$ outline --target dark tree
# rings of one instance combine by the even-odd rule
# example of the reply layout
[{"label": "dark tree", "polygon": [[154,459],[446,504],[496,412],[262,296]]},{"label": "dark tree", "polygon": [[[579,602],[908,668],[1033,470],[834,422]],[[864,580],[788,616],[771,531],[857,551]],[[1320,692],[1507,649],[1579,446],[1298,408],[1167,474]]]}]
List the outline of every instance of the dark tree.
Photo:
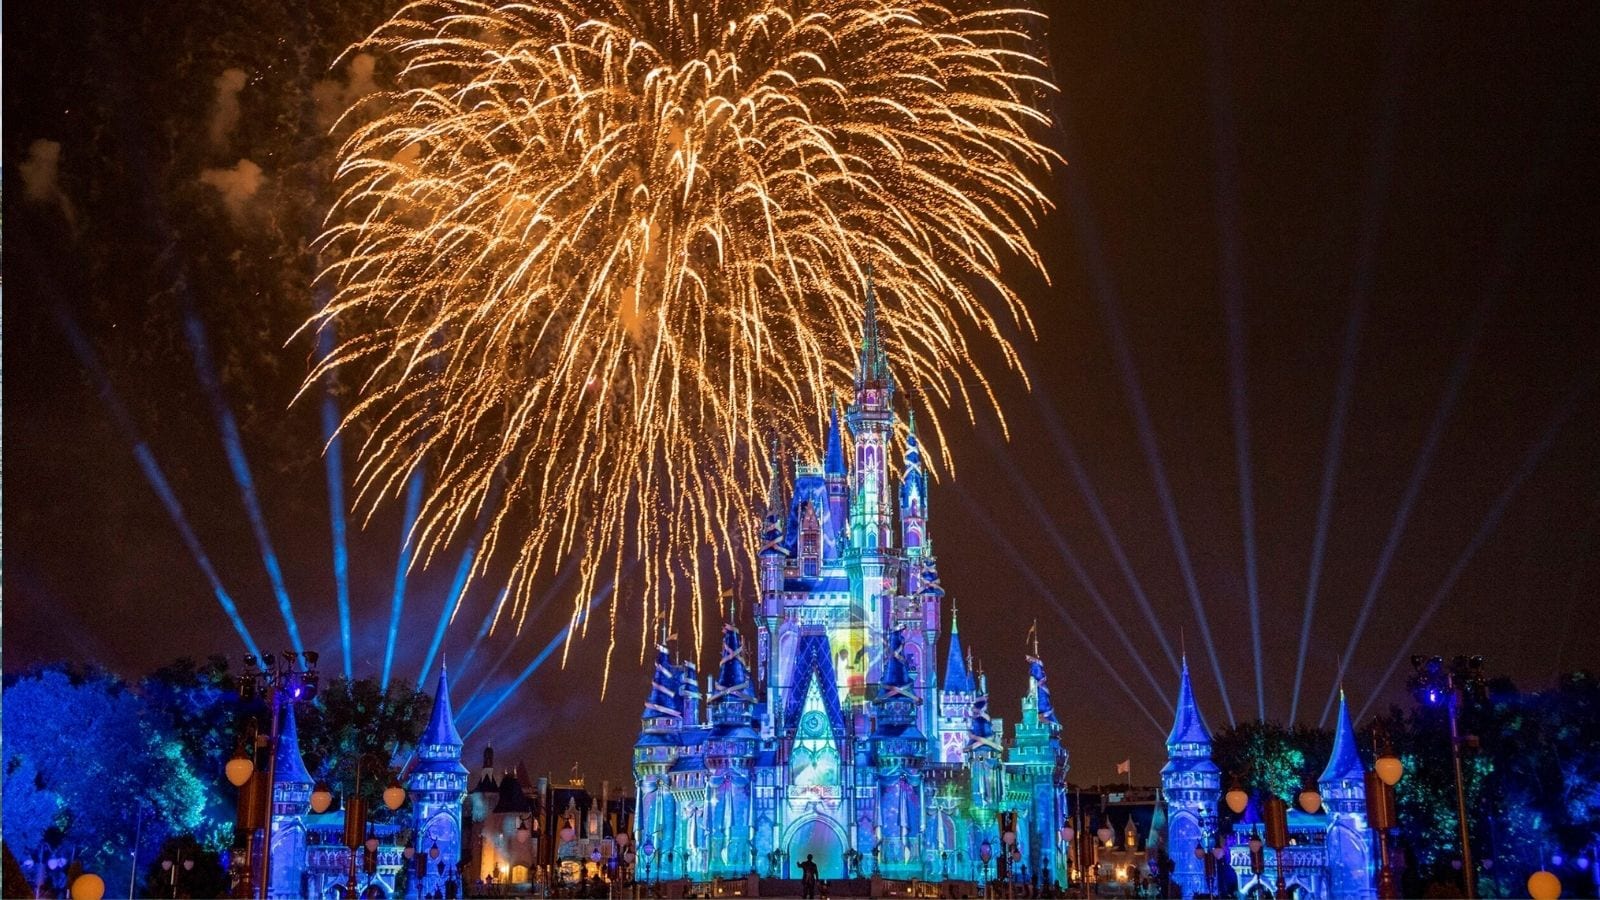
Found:
[{"label": "dark tree", "polygon": [[386,693],[374,678],[347,680],[339,678],[324,686],[315,703],[301,711],[299,726],[302,752],[309,772],[327,783],[339,797],[354,789],[356,763],[363,755],[374,754],[384,765],[369,763],[362,776],[362,794],[376,817],[384,814],[381,796],[390,775],[390,766],[397,767],[414,748],[433,705],[429,696],[394,680]]}]

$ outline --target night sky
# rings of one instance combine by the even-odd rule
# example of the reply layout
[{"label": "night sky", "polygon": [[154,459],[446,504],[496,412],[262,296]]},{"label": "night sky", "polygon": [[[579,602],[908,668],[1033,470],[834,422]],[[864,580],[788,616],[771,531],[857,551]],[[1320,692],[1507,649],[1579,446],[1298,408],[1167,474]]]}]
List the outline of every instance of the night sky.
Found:
[{"label": "night sky", "polygon": [[[931,529],[965,640],[989,671],[995,714],[1013,720],[1025,683],[1024,634],[1036,616],[1077,782],[1111,781],[1115,762],[1131,756],[1135,781],[1154,780],[1177,676],[1164,648],[1187,651],[1203,711],[1214,729],[1228,722],[1194,601],[1201,602],[1235,717],[1255,718],[1259,705],[1248,596],[1260,597],[1262,703],[1268,718],[1320,722],[1357,619],[1367,618],[1342,681],[1356,710],[1404,701],[1405,655],[1479,653],[1526,688],[1600,661],[1595,599],[1600,590],[1600,331],[1600,7],[1546,5],[1076,4],[1048,8],[1057,146],[1068,161],[1049,188],[1056,207],[1037,236],[1051,280],[1018,274],[1040,334],[1022,346],[1033,388],[999,377],[1010,441],[989,416],[950,435],[958,472],[933,487]],[[220,411],[231,412],[301,631],[330,674],[341,668],[318,402],[290,403],[314,348],[291,334],[312,307],[308,244],[326,202],[329,112],[364,86],[335,56],[388,16],[387,3],[337,4],[8,4],[5,89],[4,670],[67,657],[136,676],[181,655],[243,652],[206,578],[136,459],[132,434],[146,442],[218,576],[263,645],[287,644],[263,557],[225,453]],[[649,677],[626,644],[601,702],[599,633],[550,659],[468,742],[473,757],[486,739],[533,770],[624,779]],[[562,593],[516,635],[504,628],[466,658],[496,586],[479,583],[445,640],[458,702],[508,683],[564,625],[569,596]],[[348,517],[357,674],[378,674],[401,534],[399,503]],[[395,677],[414,682],[460,553],[456,549],[410,577]],[[1303,617],[1314,567],[1318,580],[1299,703],[1293,701]],[[205,334],[207,364],[196,365],[194,334]]]}]

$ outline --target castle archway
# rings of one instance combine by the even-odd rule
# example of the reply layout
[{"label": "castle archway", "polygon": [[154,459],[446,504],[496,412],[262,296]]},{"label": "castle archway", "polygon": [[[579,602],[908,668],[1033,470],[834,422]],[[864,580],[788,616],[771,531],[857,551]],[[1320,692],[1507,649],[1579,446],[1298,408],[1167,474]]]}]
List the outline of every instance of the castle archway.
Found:
[{"label": "castle archway", "polygon": [[811,855],[818,868],[819,878],[827,881],[845,878],[844,851],[843,839],[832,822],[819,817],[814,817],[797,824],[790,834],[788,845],[789,861],[791,868],[790,877],[800,877],[799,863]]}]

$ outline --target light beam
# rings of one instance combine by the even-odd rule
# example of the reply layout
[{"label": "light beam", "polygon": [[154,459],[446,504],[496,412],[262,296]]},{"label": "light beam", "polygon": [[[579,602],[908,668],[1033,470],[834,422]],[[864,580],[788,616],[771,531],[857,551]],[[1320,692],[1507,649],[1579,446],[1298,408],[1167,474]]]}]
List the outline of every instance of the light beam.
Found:
[{"label": "light beam", "polygon": [[63,311],[58,313],[57,319],[79,361],[90,374],[102,401],[130,443],[138,465],[178,531],[183,542],[208,582],[216,599],[249,653],[258,657],[263,655],[189,523],[181,505],[149,447],[140,435],[129,413],[116,394],[107,374],[103,369],[88,342],[71,318]]},{"label": "light beam", "polygon": [[[1102,251],[1097,222],[1084,186],[1073,178],[1069,171],[1067,178],[1068,207],[1071,213],[1091,285],[1104,317],[1123,390],[1135,422],[1140,445],[1156,488],[1167,531],[1174,550],[1188,597],[1205,646],[1225,711],[1231,723],[1236,721],[1199,589],[1138,376],[1123,326],[1116,292]],[[1063,136],[1070,142],[1069,116],[1064,113],[1058,116]],[[1064,98],[1057,108],[1065,106]]]},{"label": "light beam", "polygon": [[1057,613],[1059,618],[1069,627],[1080,642],[1101,665],[1114,682],[1122,689],[1137,708],[1143,712],[1158,732],[1164,733],[1164,727],[1100,650],[1098,644],[1083,630],[1050,588],[1045,585],[1012,541],[1006,537],[995,522],[981,507],[964,487],[957,485],[957,489],[966,502],[966,509],[978,519],[985,535],[992,539],[1011,560],[1015,570],[1020,572]]},{"label": "light beam", "polygon": [[403,611],[407,581],[415,547],[414,530],[421,504],[423,489],[423,468],[419,464],[413,470],[408,480],[400,544],[397,556],[392,595],[391,610],[381,681],[382,687],[386,692],[390,681],[393,658]]},{"label": "light beam", "polygon": [[1448,596],[1475,554],[1493,533],[1513,498],[1527,478],[1531,476],[1582,399],[1595,385],[1595,376],[1590,373],[1557,409],[1494,502],[1471,539],[1456,560],[1414,625],[1400,644],[1390,663],[1377,682],[1357,716],[1357,720],[1364,718],[1369,708],[1380,696],[1402,660]]},{"label": "light beam", "polygon": [[[1322,469],[1316,525],[1309,566],[1292,694],[1289,724],[1295,724],[1317,600],[1348,411],[1363,326],[1369,303],[1378,242],[1389,185],[1406,35],[1391,32],[1384,91],[1370,155],[1352,280],[1350,312],[1344,333]],[[1397,10],[1396,21],[1405,20],[1404,7]]]},{"label": "light beam", "polygon": [[1218,231],[1220,241],[1219,288],[1225,312],[1231,416],[1234,436],[1250,632],[1258,706],[1258,721],[1266,721],[1264,674],[1259,585],[1257,577],[1255,519],[1246,378],[1246,338],[1244,324],[1244,287],[1241,261],[1237,173],[1239,166],[1232,106],[1225,63],[1227,50],[1226,17],[1213,8],[1211,18],[1212,51],[1208,58],[1209,95],[1212,111],[1213,141],[1216,158],[1213,168],[1216,186]]}]

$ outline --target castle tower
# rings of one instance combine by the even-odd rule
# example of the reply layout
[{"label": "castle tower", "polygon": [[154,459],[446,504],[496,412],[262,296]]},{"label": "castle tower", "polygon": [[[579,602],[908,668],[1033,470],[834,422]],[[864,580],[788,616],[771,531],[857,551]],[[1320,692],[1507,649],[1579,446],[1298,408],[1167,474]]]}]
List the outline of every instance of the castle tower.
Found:
[{"label": "castle tower", "polygon": [[678,695],[678,672],[671,662],[668,648],[658,643],[651,690],[643,709],[643,727],[634,749],[634,768],[636,787],[635,839],[640,846],[648,839],[664,860],[671,847],[677,818],[676,803],[668,788],[667,775],[676,760],[681,743],[679,734],[683,720]]},{"label": "castle tower", "polygon": [[[893,403],[894,387],[879,333],[876,298],[868,279],[866,312],[855,380],[855,395],[847,413],[854,449],[854,488],[849,510],[850,532],[846,559],[853,588],[861,603],[861,618],[869,631],[875,627],[887,631],[892,625],[888,608],[895,591],[893,507],[890,500],[887,459],[893,436]],[[876,681],[878,673],[869,671],[867,681]]]},{"label": "castle tower", "polygon": [[823,474],[826,496],[826,513],[823,531],[823,557],[826,564],[834,564],[840,560],[846,542],[849,510],[848,481],[848,471],[845,460],[838,409],[836,404],[831,411],[826,443]]},{"label": "castle tower", "polygon": [[[969,734],[966,754],[971,783],[972,807],[977,832],[982,833],[987,828],[992,830],[997,812],[1003,799],[1003,775],[1000,764],[1003,749],[988,709],[989,700],[986,677],[980,673],[969,717]],[[976,843],[972,849],[975,854],[977,848]]]},{"label": "castle tower", "polygon": [[963,651],[956,611],[952,609],[950,643],[948,649],[941,689],[938,694],[937,726],[938,753],[937,758],[940,763],[953,764],[965,762],[969,733],[969,719],[976,696],[975,684]]},{"label": "castle tower", "polygon": [[900,487],[900,509],[901,545],[909,561],[913,562],[932,549],[926,547],[926,524],[928,515],[926,475],[923,471],[920,445],[917,437],[915,414],[912,410],[908,415],[908,427],[905,468]]},{"label": "castle tower", "polygon": [[1025,805],[1013,809],[1020,813],[1017,824],[1018,838],[1029,873],[1038,873],[1041,880],[1056,879],[1065,884],[1066,861],[1052,854],[1057,830],[1066,819],[1065,776],[1068,766],[1067,755],[1060,743],[1061,726],[1055,712],[1042,659],[1029,655],[1029,688],[1022,700],[1021,718],[1014,732],[1015,739],[1009,753],[1007,764],[1007,794],[1012,797],[1026,795]]},{"label": "castle tower", "polygon": [[299,897],[305,894],[303,879],[306,858],[307,832],[304,818],[309,809],[314,782],[305,766],[298,744],[295,703],[285,703],[281,713],[282,723],[274,764],[271,816],[271,850],[270,897]]},{"label": "castle tower", "polygon": [[742,640],[736,627],[730,622],[724,625],[721,657],[716,685],[709,702],[712,730],[705,746],[706,760],[711,871],[718,875],[731,876],[751,871],[755,862],[751,841],[754,757],[759,743],[759,736],[752,728],[751,716],[754,699],[748,671],[743,661]]},{"label": "castle tower", "polygon": [[901,627],[889,632],[878,693],[873,702],[876,713],[876,724],[872,734],[872,764],[877,776],[878,809],[876,819],[880,837],[878,848],[881,871],[889,877],[916,877],[921,875],[922,772],[926,751],[926,739],[918,727],[918,707],[923,701],[914,692],[904,653],[906,628]]},{"label": "castle tower", "polygon": [[1355,733],[1342,689],[1333,748],[1328,762],[1319,779],[1319,788],[1329,820],[1325,844],[1332,896],[1363,899],[1377,896],[1373,876],[1378,863],[1374,836],[1369,828],[1365,798],[1365,772],[1357,749]]},{"label": "castle tower", "polygon": [[1211,737],[1196,704],[1185,657],[1183,664],[1174,726],[1167,739],[1168,762],[1162,770],[1162,786],[1168,802],[1167,849],[1174,865],[1173,880],[1186,899],[1207,890],[1203,861],[1195,857],[1192,851],[1197,846],[1211,847],[1220,794],[1220,771],[1211,759]]},{"label": "castle tower", "polygon": [[467,790],[468,770],[461,763],[463,742],[454,721],[446,669],[442,664],[430,719],[418,742],[416,760],[408,784],[412,805],[416,853],[430,860],[428,872],[418,887],[423,896],[446,888],[446,882],[457,877],[457,864],[461,856],[461,842],[463,801]]}]

